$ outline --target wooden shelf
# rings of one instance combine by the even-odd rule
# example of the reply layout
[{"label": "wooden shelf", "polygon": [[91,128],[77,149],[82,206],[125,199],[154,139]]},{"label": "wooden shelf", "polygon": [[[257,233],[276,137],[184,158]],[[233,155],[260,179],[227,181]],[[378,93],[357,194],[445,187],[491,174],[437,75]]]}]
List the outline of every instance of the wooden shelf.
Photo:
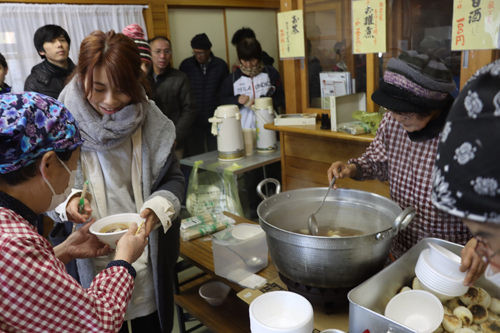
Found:
[{"label": "wooden shelf", "polygon": [[237,297],[236,292],[233,288],[224,303],[219,306],[213,306],[207,303],[199,294],[199,288],[205,283],[211,280],[216,280],[209,276],[205,276],[182,287],[180,295],[174,295],[175,303],[176,303],[198,320],[212,332],[228,333],[239,332],[243,333],[250,332],[249,307],[246,303]]}]

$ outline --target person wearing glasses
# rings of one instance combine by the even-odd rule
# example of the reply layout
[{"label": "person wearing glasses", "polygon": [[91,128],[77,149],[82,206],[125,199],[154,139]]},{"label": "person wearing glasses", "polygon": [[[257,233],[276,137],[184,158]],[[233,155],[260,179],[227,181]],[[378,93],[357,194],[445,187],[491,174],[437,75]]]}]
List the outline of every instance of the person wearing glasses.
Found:
[{"label": "person wearing glasses", "polygon": [[[446,121],[438,146],[433,177],[432,201],[437,208],[462,220],[475,237],[462,249],[462,271],[469,270],[467,278],[471,277],[470,282],[473,283],[486,269],[485,277],[500,288],[500,167],[498,162],[500,154],[500,59],[477,71],[462,89],[451,109]],[[474,256],[475,251],[478,255]]]},{"label": "person wearing glasses", "polygon": [[195,36],[191,41],[191,45],[193,52],[193,56],[183,60],[178,68],[188,76],[196,99],[197,108],[198,112],[189,136],[186,143],[186,156],[192,156],[211,151],[217,150],[217,139],[211,132],[211,125],[208,121],[214,114],[214,112],[218,105],[217,95],[224,80],[229,74],[228,64],[222,59],[215,56],[211,50],[212,44],[207,35],[203,33]]},{"label": "person wearing glasses", "polygon": [[391,253],[396,259],[424,238],[433,237],[464,245],[473,236],[459,218],[441,211],[431,203],[432,175],[437,147],[446,118],[454,99],[449,93],[455,89],[455,84],[452,78],[452,74],[441,59],[414,51],[407,51],[388,61],[386,70],[377,91],[372,94],[372,100],[386,110],[374,139],[362,157],[350,159],[346,164],[339,161],[332,164],[328,171],[328,180],[331,181],[333,176],[339,179],[350,177],[356,180],[377,179],[381,181],[389,181],[390,196],[401,208],[414,207],[416,211],[416,216],[406,229],[398,233],[393,242]]},{"label": "person wearing glasses", "polygon": [[187,75],[179,70],[171,67],[172,49],[172,45],[168,38],[161,36],[157,36],[149,41],[152,52],[152,63],[153,65],[148,74],[153,83],[152,88],[152,98],[160,110],[174,123],[176,130],[175,153],[179,160],[183,157],[185,144],[187,138],[190,132],[197,113],[195,98]]}]

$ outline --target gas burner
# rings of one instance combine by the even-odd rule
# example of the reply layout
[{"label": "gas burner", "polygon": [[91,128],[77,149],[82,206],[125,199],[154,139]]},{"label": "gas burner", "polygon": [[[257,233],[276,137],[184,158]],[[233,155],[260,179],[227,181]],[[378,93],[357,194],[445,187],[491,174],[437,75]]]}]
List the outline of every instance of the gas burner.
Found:
[{"label": "gas burner", "polygon": [[339,309],[350,303],[348,301],[347,295],[351,288],[321,288],[308,286],[291,280],[280,273],[279,274],[281,281],[289,288],[287,290],[300,294],[310,301],[312,305],[316,305],[323,309],[324,313],[329,314],[335,313]]}]

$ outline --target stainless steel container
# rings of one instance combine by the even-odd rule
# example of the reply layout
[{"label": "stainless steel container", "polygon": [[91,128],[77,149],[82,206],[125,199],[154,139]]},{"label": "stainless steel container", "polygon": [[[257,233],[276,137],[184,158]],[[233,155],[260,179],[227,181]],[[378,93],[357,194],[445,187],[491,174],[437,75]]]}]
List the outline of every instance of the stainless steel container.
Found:
[{"label": "stainless steel container", "polygon": [[[295,232],[301,229],[307,229],[308,216],[318,208],[328,188],[311,188],[295,190],[279,193],[279,181],[267,179],[258,184],[257,192],[266,199],[259,206],[257,210],[260,220],[260,224],[265,232],[271,258],[278,271],[289,279],[309,286],[321,288],[346,288],[356,286],[382,269],[387,259],[394,236],[409,224],[414,214],[414,208],[402,211],[396,203],[384,197],[364,191],[341,189],[330,192],[321,210],[316,216],[318,227],[334,226],[360,230],[364,235],[336,238],[306,235]],[[267,199],[262,193],[262,186],[269,182],[277,184],[277,194]]]},{"label": "stainless steel container", "polygon": [[[399,290],[403,286],[411,286],[413,278],[415,277],[415,266],[421,251],[427,248],[430,242],[435,243],[446,248],[459,255],[463,247],[453,243],[434,238],[425,238],[412,248],[395,262],[357,287],[351,290],[348,295],[349,303],[349,333],[361,333],[368,329],[370,333],[393,332],[414,333],[417,332],[388,318],[383,315],[386,306],[390,300]],[[481,277],[474,285],[484,288],[493,297],[500,297],[500,290],[493,284]]]}]

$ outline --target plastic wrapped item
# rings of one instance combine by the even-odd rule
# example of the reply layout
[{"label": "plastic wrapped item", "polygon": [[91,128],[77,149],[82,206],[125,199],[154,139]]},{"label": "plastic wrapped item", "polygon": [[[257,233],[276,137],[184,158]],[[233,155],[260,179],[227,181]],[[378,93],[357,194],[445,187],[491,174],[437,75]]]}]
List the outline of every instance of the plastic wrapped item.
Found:
[{"label": "plastic wrapped item", "polygon": [[223,174],[211,171],[198,172],[199,167],[204,161],[196,161],[194,165],[190,176],[187,194],[186,205],[188,211],[193,215],[199,215],[207,213],[212,214],[226,211],[240,216],[244,216],[239,198],[238,191],[235,178],[230,167],[226,168]]},{"label": "plastic wrapped item", "polygon": [[184,219],[181,222],[180,235],[183,241],[187,241],[211,234],[217,231],[223,230],[229,226],[233,225],[237,222],[233,219],[228,217],[221,213],[215,214],[208,214],[208,213]]},{"label": "plastic wrapped item", "polygon": [[356,111],[352,114],[352,118],[353,118],[362,122],[366,125],[367,125],[373,135],[376,135],[376,133],[383,116],[381,113],[377,112]]},{"label": "plastic wrapped item", "polygon": [[364,123],[360,121],[353,121],[355,122],[351,122],[338,124],[337,129],[339,131],[354,135],[358,135],[363,134],[370,133],[370,128]]}]

